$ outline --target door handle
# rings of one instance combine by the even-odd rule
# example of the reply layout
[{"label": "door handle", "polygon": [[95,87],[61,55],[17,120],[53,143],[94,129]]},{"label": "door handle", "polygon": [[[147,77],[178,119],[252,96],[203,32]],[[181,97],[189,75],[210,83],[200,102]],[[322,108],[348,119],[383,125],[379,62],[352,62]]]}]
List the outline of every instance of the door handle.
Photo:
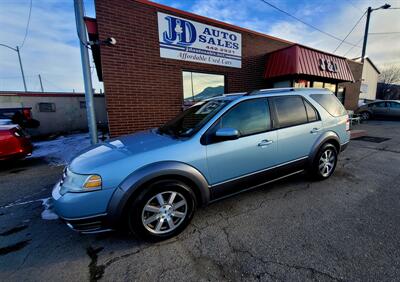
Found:
[{"label": "door handle", "polygon": [[268,146],[269,145],[273,143],[273,141],[271,140],[263,140],[257,145],[260,147]]},{"label": "door handle", "polygon": [[321,130],[317,128],[313,128],[310,132],[312,134],[313,134],[317,133]]}]

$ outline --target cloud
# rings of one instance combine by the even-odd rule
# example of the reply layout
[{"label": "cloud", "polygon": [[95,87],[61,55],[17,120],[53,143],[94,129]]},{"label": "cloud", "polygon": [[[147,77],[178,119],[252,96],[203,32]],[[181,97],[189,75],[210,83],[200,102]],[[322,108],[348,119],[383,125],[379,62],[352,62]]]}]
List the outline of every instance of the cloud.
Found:
[{"label": "cloud", "polygon": [[[76,33],[73,5],[73,1],[63,2],[44,0],[33,2],[31,21],[27,39],[21,51],[22,60],[27,82],[28,90],[33,91],[40,90],[38,74],[41,74],[45,91],[73,91],[82,92],[84,88],[83,82],[78,39]],[[1,2],[0,7],[0,33],[1,43],[14,47],[21,44],[25,31],[29,5],[29,0],[19,1]],[[23,90],[23,86],[16,52],[0,46],[0,90]],[[97,92],[103,85],[98,82],[94,71],[93,80]]]},{"label": "cloud", "polygon": [[[228,0],[196,0],[191,8],[192,12],[208,17],[216,19],[261,32],[277,37],[302,44],[328,52],[333,52],[340,42],[313,29],[291,18],[267,5],[259,0],[236,1]],[[379,7],[385,1],[347,1],[343,0],[331,1],[321,1],[304,0],[300,1],[268,1],[315,26],[340,38],[344,38],[363,13],[368,6]],[[400,63],[400,35],[370,35],[367,47],[367,54],[379,67],[391,62]],[[370,25],[370,32],[400,31],[400,26],[399,10],[379,10],[372,13]],[[350,58],[361,56],[361,47],[355,47],[350,50],[351,45],[343,43],[335,54],[342,55],[346,54]],[[365,16],[346,41],[355,44],[363,38],[365,23]],[[362,46],[362,41],[357,45]]]}]

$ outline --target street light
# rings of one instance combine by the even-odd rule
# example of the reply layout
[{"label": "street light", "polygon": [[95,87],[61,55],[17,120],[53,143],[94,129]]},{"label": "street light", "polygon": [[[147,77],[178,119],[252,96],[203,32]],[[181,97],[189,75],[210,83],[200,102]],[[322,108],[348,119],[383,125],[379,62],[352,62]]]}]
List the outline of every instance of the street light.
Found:
[{"label": "street light", "polygon": [[15,48],[12,47],[4,44],[0,44],[0,46],[2,46],[12,50],[16,52],[17,52],[20,66],[22,76],[25,92],[27,92],[27,89],[25,77],[23,69],[22,62],[20,54],[20,51],[18,46]]},{"label": "street light", "polygon": [[387,4],[377,8],[368,7],[367,12],[367,16],[365,29],[363,45],[361,59],[363,63],[364,61],[364,57],[365,57],[367,41],[368,37],[369,23],[371,12],[376,10],[383,9],[387,9],[391,7],[391,5]]}]

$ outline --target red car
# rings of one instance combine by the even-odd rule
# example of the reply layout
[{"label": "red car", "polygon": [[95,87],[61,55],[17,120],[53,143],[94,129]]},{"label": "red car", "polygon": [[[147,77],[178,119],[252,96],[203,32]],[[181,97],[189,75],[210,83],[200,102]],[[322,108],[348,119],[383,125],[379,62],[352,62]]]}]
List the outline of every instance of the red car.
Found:
[{"label": "red car", "polygon": [[33,147],[31,143],[28,135],[17,125],[0,125],[0,160],[11,159],[22,158],[32,153]]}]

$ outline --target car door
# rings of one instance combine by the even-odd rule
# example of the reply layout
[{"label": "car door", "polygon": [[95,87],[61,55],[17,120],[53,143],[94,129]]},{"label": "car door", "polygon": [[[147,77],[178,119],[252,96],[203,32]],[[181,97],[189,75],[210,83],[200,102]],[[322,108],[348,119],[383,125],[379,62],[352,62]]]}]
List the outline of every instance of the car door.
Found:
[{"label": "car door", "polygon": [[312,147],[323,131],[323,126],[317,111],[310,103],[300,96],[296,95],[292,95],[290,96],[283,96],[271,98],[275,113],[278,128],[277,133],[278,142],[277,153],[278,159],[280,164],[284,164],[292,162],[303,162],[307,159]]},{"label": "car door", "polygon": [[[239,130],[239,139],[219,142],[211,141],[206,147],[208,168],[211,181],[213,186],[256,173],[276,164],[276,158],[277,138],[276,131],[272,130],[269,106],[267,98],[257,98],[240,102],[227,111],[212,127],[206,134],[212,136],[218,129],[225,128],[233,128]],[[219,190],[216,194],[221,194]]]},{"label": "car door", "polygon": [[373,115],[377,117],[384,117],[388,116],[389,112],[389,108],[387,107],[386,102],[377,102],[373,104],[371,108]]},{"label": "car door", "polygon": [[386,102],[389,106],[389,115],[392,117],[400,118],[400,102]]}]

